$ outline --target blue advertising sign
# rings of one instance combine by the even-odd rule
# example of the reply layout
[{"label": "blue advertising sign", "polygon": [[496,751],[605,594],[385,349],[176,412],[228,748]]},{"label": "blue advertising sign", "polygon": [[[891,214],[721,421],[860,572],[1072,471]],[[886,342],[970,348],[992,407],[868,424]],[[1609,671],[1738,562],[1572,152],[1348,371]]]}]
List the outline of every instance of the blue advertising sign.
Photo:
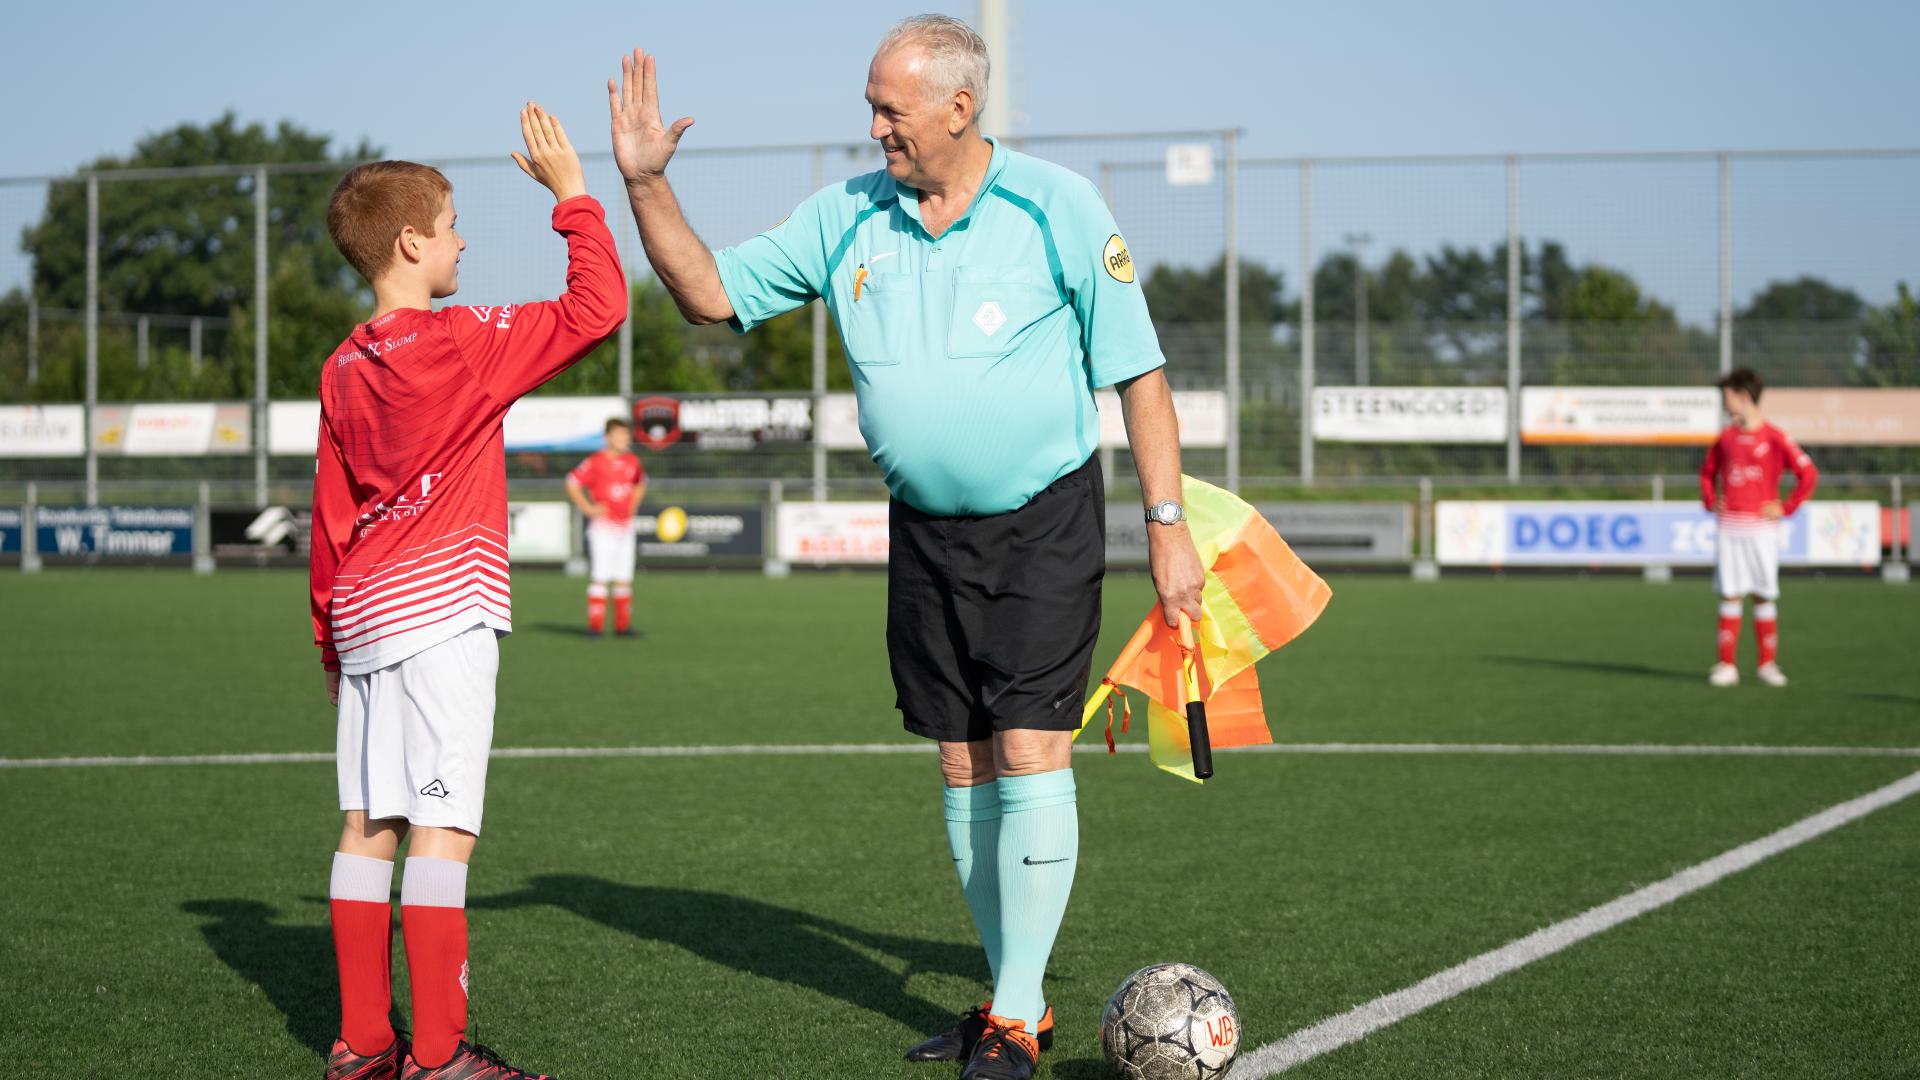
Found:
[{"label": "blue advertising sign", "polygon": [[190,507],[131,507],[125,506],[41,507],[36,510],[36,537],[41,556],[77,557],[144,558],[191,555],[194,547],[195,510]]},{"label": "blue advertising sign", "polygon": [[23,534],[24,510],[16,507],[0,507],[0,555],[17,555],[23,552]]},{"label": "blue advertising sign", "polygon": [[[1441,502],[1435,507],[1436,553],[1440,564],[1496,566],[1711,565],[1716,557],[1717,523],[1713,514],[1694,502]],[[1879,560],[1880,507],[1871,502],[1818,502],[1808,502],[1799,512],[1779,523],[1777,536],[1782,565],[1871,566]]]}]

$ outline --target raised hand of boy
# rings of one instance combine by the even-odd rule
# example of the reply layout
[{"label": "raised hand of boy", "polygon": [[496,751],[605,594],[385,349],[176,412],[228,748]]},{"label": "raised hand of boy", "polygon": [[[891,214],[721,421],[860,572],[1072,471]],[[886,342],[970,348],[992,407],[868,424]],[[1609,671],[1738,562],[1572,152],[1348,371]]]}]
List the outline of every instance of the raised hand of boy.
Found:
[{"label": "raised hand of boy", "polygon": [[526,146],[526,154],[512,153],[513,159],[526,174],[551,191],[559,202],[587,193],[583,170],[577,153],[567,137],[561,122],[530,101],[519,114],[521,128]]}]

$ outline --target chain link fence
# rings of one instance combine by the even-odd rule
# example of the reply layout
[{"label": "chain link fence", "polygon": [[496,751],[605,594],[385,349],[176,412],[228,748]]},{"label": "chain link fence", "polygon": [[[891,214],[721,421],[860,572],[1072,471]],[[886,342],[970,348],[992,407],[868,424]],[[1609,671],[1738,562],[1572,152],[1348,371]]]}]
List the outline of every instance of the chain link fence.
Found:
[{"label": "chain link fence", "polygon": [[[1264,490],[1397,489],[1424,475],[1464,484],[1633,484],[1689,472],[1699,451],[1689,447],[1526,445],[1511,422],[1504,446],[1316,441],[1305,423],[1316,387],[1483,387],[1508,389],[1514,414],[1524,386],[1703,386],[1732,364],[1754,366],[1781,387],[1920,386],[1920,333],[1902,283],[1920,283],[1920,150],[1241,160],[1235,131],[1011,138],[1008,145],[1073,169],[1100,186],[1136,258],[1176,389],[1227,391],[1228,445],[1189,452],[1190,472]],[[309,479],[310,462],[265,454],[265,402],[311,396],[319,361],[366,309],[370,296],[325,240],[325,197],[350,162],[106,171],[62,177],[0,179],[0,275],[0,403],[202,401],[251,404],[255,410],[247,452],[177,459],[115,456],[0,460],[0,482],[72,485],[90,499],[115,483],[251,485],[255,499],[293,497]],[[606,205],[634,291],[633,315],[619,336],[543,392],[633,396],[651,393],[789,392],[818,395],[849,386],[838,336],[816,304],[739,338],[723,328],[683,326],[648,269],[610,159],[587,156],[591,191]],[[459,300],[478,304],[552,297],[563,287],[564,246],[547,228],[550,198],[503,157],[444,161],[467,244]],[[812,191],[879,165],[871,143],[681,151],[671,175],[689,220],[711,246],[734,244],[777,222]],[[666,483],[814,486],[814,492],[878,490],[863,453],[801,445],[655,454],[648,466]],[[1823,468],[1866,476],[1920,472],[1913,447],[1831,447],[1821,450]],[[517,483],[557,486],[568,460],[518,454],[510,464]],[[1131,471],[1121,451],[1113,466],[1123,483]]]}]

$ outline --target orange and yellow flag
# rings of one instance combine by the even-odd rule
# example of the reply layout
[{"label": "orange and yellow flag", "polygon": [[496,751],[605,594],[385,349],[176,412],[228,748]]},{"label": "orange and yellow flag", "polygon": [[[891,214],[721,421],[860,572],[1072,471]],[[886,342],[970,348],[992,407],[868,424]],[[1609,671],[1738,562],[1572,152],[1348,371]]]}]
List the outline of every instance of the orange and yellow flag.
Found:
[{"label": "orange and yellow flag", "polygon": [[[1213,747],[1226,748],[1272,742],[1254,663],[1294,639],[1317,619],[1331,598],[1331,589],[1297,555],[1254,508],[1228,491],[1183,475],[1183,496],[1189,527],[1206,573],[1202,601],[1205,616],[1195,627],[1200,662],[1193,664],[1200,699],[1205,701]],[[1157,767],[1196,782],[1184,714],[1187,696],[1179,631],[1167,626],[1157,603],[1117,658],[1083,712],[1081,732],[1105,703],[1108,711],[1107,742],[1112,749],[1112,694],[1122,687],[1134,687],[1148,696],[1149,754]],[[1123,712],[1123,730],[1130,705]]]}]

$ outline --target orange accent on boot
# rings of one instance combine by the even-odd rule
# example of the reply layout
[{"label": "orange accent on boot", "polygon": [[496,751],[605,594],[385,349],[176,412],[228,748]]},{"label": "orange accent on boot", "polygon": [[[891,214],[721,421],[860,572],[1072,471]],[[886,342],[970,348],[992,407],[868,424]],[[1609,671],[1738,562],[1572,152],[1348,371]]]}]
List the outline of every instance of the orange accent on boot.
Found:
[{"label": "orange accent on boot", "polygon": [[[988,1034],[998,1031],[1007,1038],[1019,1044],[1028,1051],[1030,1057],[1037,1061],[1040,1051],[1037,1038],[1025,1031],[1025,1021],[1001,1017],[990,1013],[987,1018]],[[991,1057],[996,1055],[996,1049],[989,1049],[986,1054]]]}]

